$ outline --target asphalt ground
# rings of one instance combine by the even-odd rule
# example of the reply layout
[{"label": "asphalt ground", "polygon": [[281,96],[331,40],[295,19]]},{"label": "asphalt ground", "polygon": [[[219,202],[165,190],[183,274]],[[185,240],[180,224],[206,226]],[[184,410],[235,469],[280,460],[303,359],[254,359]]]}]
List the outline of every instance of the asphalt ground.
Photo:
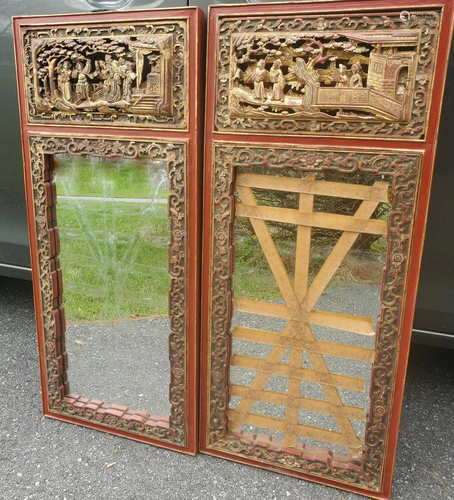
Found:
[{"label": "asphalt ground", "polygon": [[166,416],[170,414],[170,405],[168,391],[170,380],[170,366],[168,346],[168,337],[170,330],[169,318],[159,317],[157,318],[95,323],[67,323],[66,338],[66,349],[68,353],[68,375],[71,393],[148,412],[153,415]]},{"label": "asphalt ground", "polygon": [[[31,286],[29,282],[0,277],[0,500],[50,499],[67,500],[104,499],[115,500],[166,499],[212,499],[265,499],[350,500],[364,498],[305,481],[203,455],[192,457],[42,417],[36,340]],[[416,345],[411,350],[397,455],[392,499],[454,500],[454,351]]]}]

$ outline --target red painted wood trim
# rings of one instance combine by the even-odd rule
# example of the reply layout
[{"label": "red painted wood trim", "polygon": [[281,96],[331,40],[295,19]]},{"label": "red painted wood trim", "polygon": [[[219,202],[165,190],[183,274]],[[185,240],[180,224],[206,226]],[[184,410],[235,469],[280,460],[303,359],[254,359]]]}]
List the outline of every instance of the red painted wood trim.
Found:
[{"label": "red painted wood trim", "polygon": [[[442,99],[447,69],[447,62],[453,28],[454,4],[453,0],[432,1],[428,0],[395,0],[391,2],[381,0],[355,1],[328,0],[321,2],[299,2],[298,5],[274,3],[256,5],[211,6],[208,15],[207,81],[206,98],[206,110],[204,190],[204,203],[202,275],[202,323],[201,336],[202,350],[201,373],[201,415],[200,451],[208,454],[275,471],[376,498],[386,499],[390,497],[402,402],[411,336],[413,318],[428,210],[429,197],[435,157]],[[275,143],[303,146],[315,145],[403,150],[424,152],[424,161],[413,235],[413,245],[408,270],[405,307],[402,325],[392,412],[389,422],[389,431],[381,493],[374,494],[367,490],[340,484],[328,479],[287,470],[210,448],[205,437],[208,426],[207,416],[210,400],[207,390],[207,382],[210,375],[207,368],[209,354],[207,348],[209,340],[208,321],[211,306],[209,292],[211,272],[208,265],[212,247],[211,220],[210,222],[212,183],[212,145],[215,140],[234,142]],[[429,123],[425,141],[417,142],[374,138],[366,139],[296,137],[274,134],[264,135],[223,133],[214,131],[215,84],[216,22],[218,15],[235,17],[249,14],[255,18],[278,12],[283,14],[295,12],[333,13],[350,9],[356,12],[361,11],[411,10],[444,6],[444,14],[439,43],[439,51],[430,110],[428,115]]]},{"label": "red painted wood trim", "polygon": [[[199,203],[201,186],[202,152],[201,134],[204,69],[203,55],[204,43],[203,37],[204,23],[203,11],[196,7],[163,9],[123,12],[84,13],[53,16],[14,17],[13,26],[15,34],[16,72],[17,76],[26,196],[34,296],[38,342],[43,409],[44,415],[56,419],[78,424],[120,436],[193,455],[198,451],[198,389],[199,331],[200,313],[199,309],[200,279],[201,212]],[[30,170],[30,156],[28,146],[28,135],[35,133],[62,136],[97,136],[107,138],[113,137],[177,141],[188,141],[187,194],[189,200],[188,223],[191,230],[187,236],[189,243],[187,267],[188,279],[188,330],[186,360],[187,414],[187,446],[183,447],[144,436],[130,433],[54,412],[49,409],[42,319],[41,314],[42,307],[39,287],[34,212],[32,204],[32,186]],[[22,27],[38,24],[58,24],[73,23],[80,24],[94,22],[143,21],[145,15],[152,19],[184,18],[188,19],[189,59],[188,83],[189,107],[187,131],[169,130],[149,130],[142,128],[105,128],[98,126],[71,126],[50,124],[27,124],[26,96],[24,86],[24,69],[20,60],[21,48],[20,32]]]}]

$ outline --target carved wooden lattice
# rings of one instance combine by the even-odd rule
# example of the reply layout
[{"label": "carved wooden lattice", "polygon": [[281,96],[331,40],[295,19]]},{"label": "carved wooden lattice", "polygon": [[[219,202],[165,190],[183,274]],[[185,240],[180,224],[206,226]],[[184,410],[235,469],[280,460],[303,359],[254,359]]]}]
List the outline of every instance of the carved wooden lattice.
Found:
[{"label": "carved wooden lattice", "polygon": [[[211,280],[209,340],[210,377],[207,389],[210,399],[208,411],[209,425],[206,436],[209,452],[236,456],[275,468],[281,467],[293,474],[305,473],[358,487],[358,491],[378,491],[381,483],[388,429],[395,376],[395,369],[400,341],[399,329],[403,315],[402,292],[407,279],[407,264],[421,161],[421,155],[417,153],[402,153],[384,150],[378,154],[361,150],[352,151],[327,148],[322,151],[295,145],[291,148],[272,145],[266,147],[256,144],[249,145],[215,142],[213,151],[212,182],[212,227]],[[283,441],[253,432],[229,432],[228,425],[229,400],[234,394],[230,391],[229,374],[231,360],[232,282],[231,278],[234,264],[233,241],[234,198],[235,180],[241,185],[242,173],[257,174],[267,173],[271,180],[279,174],[279,182],[288,191],[292,179],[277,173],[302,172],[304,177],[321,173],[336,173],[349,176],[368,173],[380,183],[385,179],[390,182],[391,197],[387,225],[387,255],[383,272],[380,296],[381,309],[376,329],[375,351],[370,382],[370,402],[364,438],[364,449],[360,460],[334,451],[334,445],[324,448],[307,446],[299,441],[296,447],[285,446]],[[371,214],[361,213],[370,201],[370,195],[363,198],[353,218],[328,215],[344,222],[343,234],[331,258],[326,261],[320,275],[312,284],[313,290],[341,247],[352,232],[359,238],[366,226],[359,227],[358,220],[365,220],[369,227],[378,221],[369,219]],[[371,188],[343,183],[346,197],[351,189],[366,190]],[[324,214],[314,213],[298,216],[319,219]],[[307,381],[316,372],[302,368]],[[311,321],[314,325],[321,311],[312,311]],[[338,375],[333,375],[337,388],[343,387]],[[364,380],[359,379],[358,391],[364,387]],[[266,303],[267,311],[278,304]],[[314,181],[315,188],[322,184]],[[308,193],[318,197],[318,192]],[[274,207],[261,207],[269,210]]]},{"label": "carved wooden lattice", "polygon": [[[237,430],[244,423],[285,433],[284,446],[295,447],[299,434],[313,439],[347,447],[353,456],[358,456],[364,447],[355,432],[350,419],[365,421],[364,409],[343,404],[336,387],[365,392],[365,379],[333,374],[329,371],[323,355],[327,355],[373,363],[374,349],[316,340],[310,324],[330,327],[364,335],[374,335],[373,318],[317,310],[313,309],[318,300],[361,233],[386,235],[386,221],[370,219],[379,204],[388,201],[388,183],[378,181],[372,186],[353,185],[337,182],[318,181],[311,175],[301,179],[295,179],[245,173],[237,175],[236,186],[241,202],[236,204],[236,216],[249,218],[286,305],[239,299],[232,301],[237,311],[290,320],[281,334],[242,326],[234,326],[232,338],[274,346],[265,361],[237,354],[232,355],[230,365],[256,370],[257,374],[249,387],[231,384],[229,394],[243,398],[236,409],[228,411],[230,430]],[[265,220],[297,224],[295,271],[294,285],[291,281]],[[343,231],[327,260],[309,287],[309,267],[311,251],[311,226]],[[362,200],[361,205],[353,216],[313,212],[314,195]],[[299,193],[299,210],[258,205],[252,188]],[[300,409],[333,415],[341,432],[332,431],[297,423]],[[265,416],[249,413],[256,400],[288,407],[285,421]],[[301,380],[307,380],[320,384],[328,402],[301,397]],[[273,373],[289,378],[287,395],[263,389]],[[302,368],[304,351],[308,353],[313,369]],[[289,348],[290,360],[288,365],[280,362]]]}]

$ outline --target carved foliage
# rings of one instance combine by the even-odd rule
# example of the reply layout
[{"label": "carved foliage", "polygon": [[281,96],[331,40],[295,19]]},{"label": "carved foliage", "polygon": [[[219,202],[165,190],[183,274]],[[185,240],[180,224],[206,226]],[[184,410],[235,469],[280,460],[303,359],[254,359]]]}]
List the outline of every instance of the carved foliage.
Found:
[{"label": "carved foliage", "polygon": [[[185,358],[187,337],[186,318],[187,285],[185,267],[187,259],[187,221],[185,165],[186,155],[184,144],[126,140],[33,136],[29,140],[30,147],[33,202],[36,224],[36,251],[38,262],[41,307],[49,407],[53,411],[82,419],[183,445],[186,441],[186,391]],[[66,373],[67,364],[64,343],[64,309],[61,302],[62,285],[58,259],[59,245],[55,214],[56,193],[49,164],[45,155],[53,155],[59,153],[66,153],[71,155],[116,156],[127,158],[145,157],[154,160],[167,162],[169,185],[168,210],[170,229],[170,241],[168,253],[168,265],[171,278],[169,297],[170,332],[169,337],[169,353],[171,364],[170,398],[171,408],[171,417],[154,417],[145,412],[86,398],[68,393],[69,389]]]},{"label": "carved foliage", "polygon": [[434,75],[441,16],[441,11],[433,10],[420,15],[416,12],[401,20],[400,12],[381,14],[328,15],[322,18],[307,14],[303,17],[270,15],[265,18],[219,18],[216,64],[216,90],[215,129],[221,131],[265,133],[284,132],[297,135],[359,136],[417,140],[424,139],[431,96],[431,85]]},{"label": "carved foliage", "polygon": [[[410,240],[421,161],[420,154],[386,152],[382,154],[358,153],[336,150],[317,151],[298,148],[286,149],[279,147],[269,148],[236,146],[215,144],[213,209],[212,296],[210,339],[211,371],[209,387],[210,401],[209,446],[271,464],[282,466],[293,470],[320,475],[368,489],[379,491],[387,436],[399,345],[399,334],[403,313],[403,300]],[[378,180],[383,176],[392,176],[392,204],[388,225],[388,253],[382,281],[381,301],[382,305],[377,331],[375,357],[372,373],[370,396],[371,403],[366,429],[364,454],[360,460],[351,460],[325,450],[323,454],[305,446],[291,449],[271,443],[261,443],[256,435],[233,435],[228,433],[226,416],[229,403],[229,378],[231,302],[231,276],[233,264],[232,235],[234,200],[232,193],[235,171],[239,168],[264,168],[273,169],[298,169],[306,172],[329,171],[351,174],[359,171],[377,174]]]},{"label": "carved foliage", "polygon": [[50,29],[28,29],[23,34],[23,44],[28,111],[28,117],[30,122],[86,125],[104,123],[114,126],[139,126],[187,129],[187,78],[185,69],[187,54],[187,26],[185,21],[163,22],[158,24],[124,25],[113,27],[62,27]]}]

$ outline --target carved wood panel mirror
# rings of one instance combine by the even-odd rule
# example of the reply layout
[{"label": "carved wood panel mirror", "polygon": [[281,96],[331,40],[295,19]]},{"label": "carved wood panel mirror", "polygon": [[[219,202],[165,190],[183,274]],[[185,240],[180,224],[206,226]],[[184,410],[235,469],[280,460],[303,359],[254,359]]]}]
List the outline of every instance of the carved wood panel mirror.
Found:
[{"label": "carved wood panel mirror", "polygon": [[201,450],[213,455],[279,471],[378,498],[389,498],[431,175],[452,24],[453,1],[405,3],[398,1],[330,2],[211,8],[209,18],[208,76],[207,107],[203,291]]},{"label": "carved wood panel mirror", "polygon": [[197,451],[197,365],[199,236],[198,205],[199,173],[198,156],[199,37],[201,26],[200,12],[195,8],[173,10],[90,14],[14,19],[30,239],[44,410],[45,415],[193,454]]}]

